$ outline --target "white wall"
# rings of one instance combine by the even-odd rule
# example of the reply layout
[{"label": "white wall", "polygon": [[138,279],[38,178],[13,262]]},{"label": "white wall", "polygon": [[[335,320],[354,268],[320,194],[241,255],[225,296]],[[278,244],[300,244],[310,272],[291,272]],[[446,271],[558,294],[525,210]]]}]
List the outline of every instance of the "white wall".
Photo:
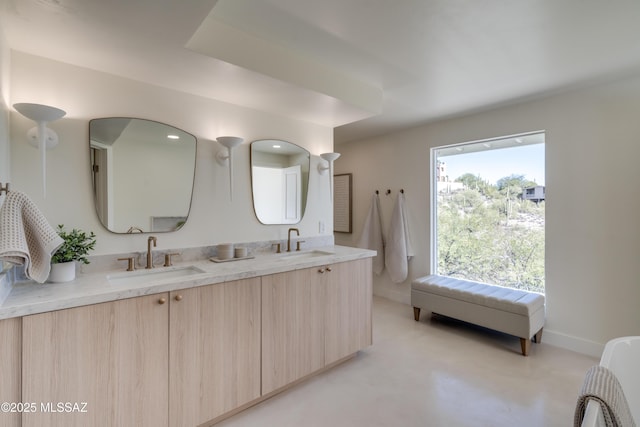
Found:
[{"label": "white wall", "polygon": [[[122,132],[121,139],[112,145],[115,168],[119,171],[127,169],[128,173],[116,173],[113,182],[114,197],[111,202],[118,213],[113,220],[114,230],[125,231],[133,226],[152,231],[150,213],[157,217],[185,217],[190,208],[191,193],[183,190],[191,187],[193,183],[194,147],[192,141],[187,149],[183,145],[167,140],[160,142],[153,139],[140,139],[128,134],[132,131],[127,128]],[[154,153],[151,158],[148,153]],[[146,159],[142,163],[139,159]]]},{"label": "white wall", "polygon": [[[42,198],[41,177],[36,149],[26,143],[26,131],[35,124],[15,111],[11,111],[11,159],[13,188],[27,193],[41,209],[51,224],[60,224],[95,231],[97,235],[96,255],[145,250],[147,235],[116,235],[105,230],[99,222],[94,208],[89,163],[88,122],[92,118],[120,116],[131,116],[164,122],[194,134],[198,139],[195,185],[190,218],[184,227],[177,232],[158,234],[158,249],[207,246],[223,242],[243,242],[280,239],[286,239],[287,226],[266,226],[259,223],[254,215],[251,196],[249,160],[249,142],[259,139],[283,139],[304,147],[312,153],[312,171],[318,161],[318,154],[333,150],[332,129],[294,120],[225,103],[206,99],[18,52],[11,51],[11,103],[30,102],[52,105],[67,111],[66,117],[49,125],[59,134],[60,144],[48,153],[48,187],[46,200]],[[328,177],[311,174],[308,205],[304,219],[298,226],[302,236],[318,236],[319,220],[332,225],[332,209],[329,200]],[[216,163],[214,155],[221,148],[214,138],[224,135],[242,136],[246,141],[234,151],[235,196],[230,202],[228,186],[228,170]]]},{"label": "white wall", "polygon": [[[10,72],[10,53],[3,33],[0,27],[0,181],[3,185],[11,179],[10,157],[9,134],[9,112],[8,107],[10,91],[9,92]],[[4,197],[0,196],[0,204]]]},{"label": "white wall", "polygon": [[[4,186],[6,183],[11,181],[10,156],[9,131],[9,111],[7,106],[9,99],[9,79],[10,55],[7,43],[0,24],[0,183]],[[4,192],[0,197],[0,206],[3,204],[5,197]],[[4,262],[0,260],[0,272],[4,270]]]},{"label": "white wall", "polygon": [[[429,149],[436,146],[546,129],[546,279],[547,317],[544,338],[547,342],[596,356],[600,354],[603,344],[613,337],[640,334],[640,194],[637,190],[640,180],[640,76],[508,107],[435,123],[384,136],[336,146],[342,157],[335,164],[336,173],[353,172],[354,206],[354,231],[352,235],[336,234],[336,244],[354,245],[357,240],[374,190],[380,189],[384,224],[388,226],[393,201],[400,187],[405,189],[416,255],[410,264],[409,280],[402,284],[393,284],[386,273],[374,279],[374,293],[406,303],[410,303],[410,279],[430,273],[430,240]],[[391,197],[382,194],[388,188],[394,190]]]}]

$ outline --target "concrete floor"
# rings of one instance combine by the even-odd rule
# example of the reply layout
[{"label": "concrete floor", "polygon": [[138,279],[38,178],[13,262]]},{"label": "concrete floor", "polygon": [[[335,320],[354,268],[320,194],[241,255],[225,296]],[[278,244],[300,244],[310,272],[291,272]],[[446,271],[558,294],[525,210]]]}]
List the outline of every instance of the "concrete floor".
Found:
[{"label": "concrete floor", "polygon": [[520,339],[441,317],[429,317],[423,313],[420,322],[414,322],[411,307],[374,296],[373,346],[362,351],[354,358],[289,390],[220,423],[217,427],[312,426],[324,427],[383,426],[411,427],[416,426],[509,426],[572,426],[576,398],[586,372],[591,366],[598,363],[597,359],[545,344],[532,344],[529,358],[520,355]]}]

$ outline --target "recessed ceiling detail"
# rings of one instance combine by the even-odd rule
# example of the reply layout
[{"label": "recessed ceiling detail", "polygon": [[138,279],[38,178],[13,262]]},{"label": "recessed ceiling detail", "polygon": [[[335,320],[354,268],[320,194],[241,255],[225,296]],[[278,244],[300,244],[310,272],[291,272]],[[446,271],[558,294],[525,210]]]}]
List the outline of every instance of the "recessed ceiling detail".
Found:
[{"label": "recessed ceiling detail", "polygon": [[247,3],[241,1],[219,2],[185,46],[191,50],[277,79],[306,91],[318,93],[320,102],[341,110],[335,118],[335,126],[348,123],[379,114],[382,109],[382,90],[345,73],[322,58],[313,57],[309,54],[305,55],[284,46],[246,32],[218,18],[217,14],[223,4],[240,8]]},{"label": "recessed ceiling detail", "polygon": [[0,25],[11,49],[215,100],[335,128],[334,139],[338,143],[387,133],[411,126],[502,106],[640,72],[640,1],[623,0],[613,5],[604,1],[562,0],[479,1],[475,0],[188,0],[0,0]]}]

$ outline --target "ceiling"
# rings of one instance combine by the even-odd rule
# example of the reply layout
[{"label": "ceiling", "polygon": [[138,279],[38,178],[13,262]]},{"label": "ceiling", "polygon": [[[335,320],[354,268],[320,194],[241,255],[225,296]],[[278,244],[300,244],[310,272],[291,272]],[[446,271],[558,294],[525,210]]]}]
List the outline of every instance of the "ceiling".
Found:
[{"label": "ceiling", "polygon": [[274,113],[335,128],[336,144],[386,133],[432,121],[465,114],[640,72],[640,2],[636,0],[483,0],[106,0],[0,0],[0,19],[8,44],[12,49],[201,96]]}]

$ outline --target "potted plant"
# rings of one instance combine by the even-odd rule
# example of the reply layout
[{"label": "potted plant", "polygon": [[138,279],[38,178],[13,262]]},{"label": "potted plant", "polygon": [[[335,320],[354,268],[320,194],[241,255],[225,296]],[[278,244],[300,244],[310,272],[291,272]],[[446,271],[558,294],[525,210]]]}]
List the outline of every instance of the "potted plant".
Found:
[{"label": "potted plant", "polygon": [[95,235],[93,232],[87,233],[81,230],[75,229],[69,232],[64,231],[64,225],[58,225],[57,230],[58,235],[65,241],[53,255],[51,261],[51,271],[49,277],[49,282],[64,282],[74,280],[75,274],[76,261],[80,262],[84,264],[89,264],[87,257],[88,252],[93,250],[96,242]]}]

